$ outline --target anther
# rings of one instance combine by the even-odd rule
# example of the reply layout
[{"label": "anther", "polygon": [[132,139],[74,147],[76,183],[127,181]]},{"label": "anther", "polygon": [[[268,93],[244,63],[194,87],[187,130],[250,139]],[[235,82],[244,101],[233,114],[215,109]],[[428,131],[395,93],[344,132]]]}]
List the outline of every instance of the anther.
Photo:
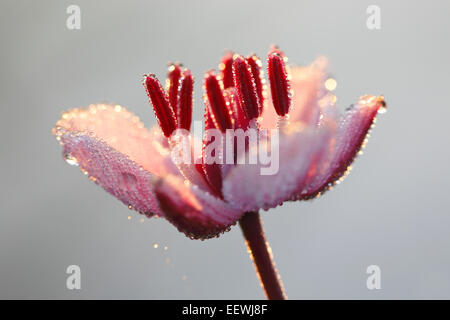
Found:
[{"label": "anther", "polygon": [[219,68],[220,72],[221,70],[221,75],[224,88],[225,89],[229,88],[234,86],[233,77],[232,64],[233,66],[233,53],[231,52],[226,52],[220,63]]},{"label": "anther", "polygon": [[183,129],[190,130],[192,118],[193,92],[193,84],[194,82],[193,77],[189,70],[186,69],[182,74],[179,88],[177,96],[177,105],[175,110],[177,119],[177,127]]},{"label": "anther", "polygon": [[262,110],[264,103],[264,77],[262,69],[262,64],[260,59],[254,54],[249,55],[246,59],[251,69],[253,77],[255,84],[256,90],[259,100],[259,107],[260,105],[259,115],[261,115],[263,110]]},{"label": "anther", "polygon": [[250,119],[258,118],[260,109],[259,104],[259,100],[253,75],[250,67],[246,60],[242,56],[237,56],[234,60],[233,65],[233,69],[234,81],[238,96],[239,100],[247,118]]},{"label": "anther", "polygon": [[232,123],[225,99],[218,79],[214,72],[211,71],[206,74],[205,79],[204,85],[209,107],[210,107],[211,115],[216,127],[223,132],[224,132],[228,129],[232,128]]},{"label": "anther", "polygon": [[170,64],[168,70],[166,86],[168,97],[170,105],[175,113],[176,113],[177,101],[178,97],[179,83],[181,76],[182,72],[181,65],[178,63],[173,63],[175,64]]},{"label": "anther", "polygon": [[289,111],[290,106],[291,102],[290,91],[290,87],[287,73],[285,64],[285,60],[283,56],[275,51],[268,54],[268,74],[270,85],[273,104],[278,115],[282,116],[286,115]]},{"label": "anther", "polygon": [[170,105],[163,88],[158,80],[154,74],[150,74],[148,75],[144,75],[143,84],[147,92],[147,94],[152,105],[160,126],[165,136],[169,137],[176,128],[176,119],[173,111]]}]

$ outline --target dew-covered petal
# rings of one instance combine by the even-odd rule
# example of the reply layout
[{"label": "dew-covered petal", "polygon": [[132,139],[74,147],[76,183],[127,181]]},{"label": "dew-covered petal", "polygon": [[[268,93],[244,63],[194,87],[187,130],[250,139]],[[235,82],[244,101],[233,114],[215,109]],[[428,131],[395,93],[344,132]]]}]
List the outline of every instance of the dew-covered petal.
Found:
[{"label": "dew-covered petal", "polygon": [[259,124],[262,129],[267,129],[269,130],[277,127],[278,118],[279,118],[278,114],[277,114],[273,105],[270,90],[266,90],[265,95],[266,93],[266,98],[264,99],[263,106],[262,114],[259,120]]},{"label": "dew-covered petal", "polygon": [[131,209],[133,209],[148,216],[157,215],[161,214],[157,200],[153,191],[153,185],[157,176],[144,169],[137,164],[124,154],[120,153],[104,142],[89,134],[85,133],[74,133],[68,132],[61,135],[60,138],[64,148],[63,152],[66,158],[70,163],[79,165],[82,172],[89,176],[89,179],[93,181],[102,187],[108,192],[120,200]]},{"label": "dew-covered petal", "polygon": [[300,121],[311,124],[317,122],[320,113],[320,109],[318,103],[325,93],[327,92],[324,86],[325,81],[327,77],[327,71],[326,71],[328,63],[326,58],[320,57],[308,66],[302,67],[297,66],[291,67],[291,87],[293,91],[292,104],[292,108],[289,114],[290,121]]},{"label": "dew-covered petal", "polygon": [[323,162],[320,169],[316,168],[317,172],[309,177],[302,192],[297,198],[302,199],[309,199],[321,194],[338,181],[342,180],[351,168],[351,164],[354,160],[358,153],[365,145],[369,131],[375,122],[377,113],[385,108],[385,103],[383,97],[365,96],[360,99],[358,103],[350,107],[340,119],[339,126],[333,139],[329,155],[327,160]]},{"label": "dew-covered petal", "polygon": [[138,118],[120,106],[100,104],[91,106],[85,109],[75,109],[64,113],[53,129],[53,133],[63,146],[63,153],[69,163],[80,165],[81,170],[91,179],[131,208],[148,215],[159,214],[160,210],[153,191],[152,181],[165,174],[178,174],[178,170],[171,161],[166,140],[159,130],[146,130]]},{"label": "dew-covered petal", "polygon": [[[260,208],[268,209],[274,207],[291,198],[293,193],[302,185],[307,175],[311,163],[319,153],[323,152],[323,148],[327,146],[331,136],[328,125],[320,128],[306,127],[299,123],[289,125],[279,132],[279,139],[270,140],[266,139],[260,140],[259,147],[265,150],[272,150],[271,168],[267,161],[260,161],[256,164],[239,164],[230,170],[225,178],[223,186],[223,192],[225,200],[240,208],[244,211],[256,210]],[[257,157],[257,148],[253,147],[249,152],[252,157]],[[275,155],[279,149],[279,156]]]},{"label": "dew-covered petal", "polygon": [[103,142],[118,152],[123,154],[146,170],[157,175],[162,175],[168,173],[176,174],[178,171],[176,167],[172,162],[167,140],[158,128],[147,130],[137,116],[130,112],[120,105],[96,104],[85,108],[73,109],[63,113],[61,118],[56,124],[53,133],[59,140],[62,135],[69,134],[88,134]]},{"label": "dew-covered petal", "polygon": [[177,227],[179,231],[184,232],[187,236],[197,239],[205,239],[220,235],[222,232],[226,231],[242,216],[243,212],[231,206],[218,198],[183,180],[170,174],[159,180],[156,186],[155,191],[164,217]]}]

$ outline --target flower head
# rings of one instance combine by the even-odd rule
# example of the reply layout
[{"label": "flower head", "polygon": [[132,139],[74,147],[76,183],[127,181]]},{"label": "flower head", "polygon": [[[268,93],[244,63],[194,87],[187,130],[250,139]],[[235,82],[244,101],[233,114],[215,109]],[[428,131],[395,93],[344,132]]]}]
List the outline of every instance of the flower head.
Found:
[{"label": "flower head", "polygon": [[[196,137],[190,134],[193,103],[193,77],[190,71],[177,64],[170,65],[165,89],[154,74],[144,76],[143,83],[160,126],[147,130],[138,118],[119,105],[96,104],[83,109],[74,109],[64,113],[52,132],[63,146],[63,152],[68,162],[78,165],[88,177],[131,208],[149,217],[155,215],[165,218],[190,237],[203,239],[218,235],[237,222],[245,212],[272,208],[286,201],[312,199],[324,193],[347,174],[354,159],[364,144],[378,112],[386,108],[382,96],[363,96],[340,117],[335,106],[336,98],[326,85],[326,59],[320,58],[307,67],[288,67],[285,55],[276,48],[272,48],[267,59],[268,84],[266,84],[260,59],[255,54],[245,57],[231,53],[226,54],[219,67],[219,72],[209,71],[204,76],[205,129],[213,129],[224,135],[231,129],[254,130],[259,133],[256,146],[246,144],[242,153],[234,149],[224,151],[222,157],[229,156],[234,160],[226,164],[209,161],[219,151],[207,152],[215,141],[205,134],[200,154],[190,158],[194,161],[174,161],[174,150],[188,142],[188,150]],[[258,155],[261,151],[277,150],[277,170],[269,174],[261,174],[265,164],[260,161],[250,164],[244,160]]]}]

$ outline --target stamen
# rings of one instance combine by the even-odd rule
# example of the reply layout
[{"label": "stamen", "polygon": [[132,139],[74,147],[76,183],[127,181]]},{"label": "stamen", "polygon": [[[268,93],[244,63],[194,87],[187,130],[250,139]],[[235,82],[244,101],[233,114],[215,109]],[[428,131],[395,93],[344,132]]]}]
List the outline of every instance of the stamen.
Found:
[{"label": "stamen", "polygon": [[166,86],[166,88],[170,105],[174,112],[175,113],[176,113],[178,94],[179,87],[180,83],[179,81],[180,81],[182,71],[181,66],[178,62],[174,64],[170,64],[168,71]]},{"label": "stamen", "polygon": [[189,70],[186,69],[183,73],[180,82],[178,93],[178,100],[176,110],[177,120],[177,124],[178,128],[185,129],[189,131],[191,126],[192,117],[193,91],[193,84],[194,82],[193,77]]},{"label": "stamen", "polygon": [[169,137],[176,128],[176,119],[173,111],[169,104],[169,102],[163,88],[158,80],[154,74],[150,74],[148,75],[144,75],[143,84],[145,87],[149,98],[160,126],[165,136]]},{"label": "stamen", "polygon": [[268,60],[268,74],[271,90],[272,100],[276,111],[279,116],[284,116],[289,112],[290,104],[291,104],[290,87],[287,73],[285,63],[284,57],[277,52],[269,53]]},{"label": "stamen", "polygon": [[214,122],[216,127],[223,132],[224,132],[228,129],[232,128],[232,123],[225,99],[223,95],[222,89],[216,75],[212,70],[206,74],[204,84],[206,95],[207,100],[208,100],[212,118]]},{"label": "stamen", "polygon": [[264,75],[262,69],[262,64],[260,59],[254,54],[250,55],[246,59],[251,69],[256,88],[256,91],[258,95],[259,101],[260,110],[259,111],[259,115],[261,115],[263,110],[262,110],[264,102]]},{"label": "stamen", "polygon": [[229,107],[232,111],[233,125],[235,129],[240,128],[245,130],[249,127],[249,123],[250,119],[248,119],[241,105],[240,101],[238,97],[236,88],[232,87],[225,90],[224,92],[224,96]]},{"label": "stamen", "polygon": [[227,52],[222,59],[220,64],[219,65],[219,69],[221,72],[222,80],[224,88],[225,89],[229,88],[234,86],[233,77],[232,64],[233,66],[233,52]]},{"label": "stamen", "polygon": [[251,70],[246,60],[242,56],[238,56],[234,58],[233,67],[233,71],[235,86],[236,87],[239,100],[247,118],[252,119],[259,117],[259,103],[258,96],[256,91],[256,87]]}]

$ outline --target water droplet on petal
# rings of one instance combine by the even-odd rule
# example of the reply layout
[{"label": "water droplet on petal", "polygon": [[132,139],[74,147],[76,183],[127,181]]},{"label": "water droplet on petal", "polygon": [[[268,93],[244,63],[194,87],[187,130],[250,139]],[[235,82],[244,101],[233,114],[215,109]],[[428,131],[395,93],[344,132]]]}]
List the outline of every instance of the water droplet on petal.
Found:
[{"label": "water droplet on petal", "polygon": [[387,112],[387,108],[385,107],[380,107],[378,110],[378,114],[385,114]]},{"label": "water droplet on petal", "polygon": [[126,172],[121,172],[120,179],[121,180],[120,182],[124,184],[130,186],[128,187],[134,186],[137,180],[136,176],[134,174]]},{"label": "water droplet on petal", "polygon": [[327,90],[331,91],[335,90],[337,86],[337,82],[336,80],[332,78],[328,78],[325,82],[325,86]]},{"label": "water droplet on petal", "polygon": [[73,156],[69,153],[65,153],[64,156],[65,161],[70,165],[78,166],[78,160]]}]

